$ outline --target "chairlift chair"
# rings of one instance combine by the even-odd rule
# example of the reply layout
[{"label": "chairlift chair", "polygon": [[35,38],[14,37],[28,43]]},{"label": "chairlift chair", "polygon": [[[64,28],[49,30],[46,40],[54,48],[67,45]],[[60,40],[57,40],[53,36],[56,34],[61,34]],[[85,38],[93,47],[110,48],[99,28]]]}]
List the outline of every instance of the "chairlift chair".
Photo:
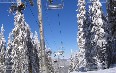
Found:
[{"label": "chairlift chair", "polygon": [[30,5],[33,6],[34,4],[33,0],[29,0]]},{"label": "chairlift chair", "polygon": [[18,7],[17,4],[12,4],[9,11],[11,12],[9,13],[16,13],[14,12],[18,10],[20,12],[25,9],[25,4],[23,3],[21,3]]},{"label": "chairlift chair", "polygon": [[55,63],[59,62],[55,59],[54,62]]},{"label": "chairlift chair", "polygon": [[62,50],[57,51],[61,54],[59,55],[61,55],[65,52]]},{"label": "chairlift chair", "polygon": [[[64,0],[60,0],[60,2],[61,3],[57,3],[53,2],[56,0],[47,0],[47,9],[63,9],[64,5]],[[59,0],[58,0],[58,1],[59,1]]]},{"label": "chairlift chair", "polygon": [[53,54],[51,53],[53,52],[49,49],[45,52],[49,55]]},{"label": "chairlift chair", "polygon": [[[22,13],[22,10],[25,10],[26,6],[26,3],[23,3],[26,2],[26,0],[23,0],[25,1],[23,2],[21,2],[21,4],[17,6],[17,4],[16,3],[12,3],[12,4],[9,11],[11,13],[15,13],[16,10],[17,12],[17,10]],[[31,6],[33,6],[34,5],[33,0],[28,0]]]},{"label": "chairlift chair", "polygon": [[60,68],[64,68],[64,66],[60,66]]}]

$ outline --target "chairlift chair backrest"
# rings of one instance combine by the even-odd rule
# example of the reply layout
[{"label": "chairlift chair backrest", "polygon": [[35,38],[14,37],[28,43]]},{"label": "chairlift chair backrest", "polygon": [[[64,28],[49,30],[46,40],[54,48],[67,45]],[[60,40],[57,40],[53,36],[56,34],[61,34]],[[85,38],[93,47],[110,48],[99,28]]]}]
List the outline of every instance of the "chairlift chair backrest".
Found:
[{"label": "chairlift chair backrest", "polygon": [[[47,9],[51,10],[52,9],[63,9],[64,5],[64,0],[47,0]],[[60,1],[60,3],[55,3],[55,1]]]}]

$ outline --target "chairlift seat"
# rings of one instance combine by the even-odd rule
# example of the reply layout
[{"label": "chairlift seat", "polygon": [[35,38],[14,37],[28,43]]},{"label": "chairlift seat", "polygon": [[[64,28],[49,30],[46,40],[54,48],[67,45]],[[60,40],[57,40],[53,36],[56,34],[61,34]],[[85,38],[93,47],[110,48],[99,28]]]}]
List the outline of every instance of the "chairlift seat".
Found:
[{"label": "chairlift seat", "polygon": [[52,52],[53,51],[49,50],[48,49],[47,54],[52,54]]},{"label": "chairlift seat", "polygon": [[20,12],[25,9],[25,4],[21,3],[21,5],[19,6],[15,5],[17,4],[12,4],[9,11],[11,13],[13,13],[17,10]]},{"label": "chairlift seat", "polygon": [[59,50],[60,55],[61,55],[65,52],[63,50]]},{"label": "chairlift seat", "polygon": [[61,4],[55,5],[49,4],[48,7],[48,9],[63,9],[63,5]]},{"label": "chairlift seat", "polygon": [[60,68],[64,68],[64,66],[60,66]]},{"label": "chairlift seat", "polygon": [[64,5],[64,0],[58,0],[61,2],[59,3],[53,1],[51,2],[53,3],[49,2],[49,0],[47,2],[47,9],[63,9]]},{"label": "chairlift seat", "polygon": [[29,0],[30,5],[33,6],[34,5],[33,0]]},{"label": "chairlift seat", "polygon": [[54,63],[58,62],[56,61],[58,60],[54,60]]}]

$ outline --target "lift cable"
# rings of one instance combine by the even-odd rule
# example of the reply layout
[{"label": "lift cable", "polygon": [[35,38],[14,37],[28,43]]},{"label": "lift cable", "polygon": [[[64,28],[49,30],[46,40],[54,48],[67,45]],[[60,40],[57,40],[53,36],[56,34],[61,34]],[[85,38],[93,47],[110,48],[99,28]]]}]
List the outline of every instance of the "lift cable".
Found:
[{"label": "lift cable", "polygon": [[[28,9],[31,11],[32,16],[33,16],[36,23],[38,26],[39,22],[35,19],[35,16],[31,8]],[[45,36],[44,35],[45,39],[45,40],[47,44],[46,47],[48,45],[49,48],[50,46]]]},{"label": "lift cable", "polygon": [[[45,7],[44,11],[45,11],[45,15],[48,23],[48,25],[50,29],[51,34],[54,31],[52,30],[51,25],[49,20],[48,13],[47,11],[48,9],[46,9],[46,5],[43,6]],[[56,45],[56,41],[55,40],[53,41],[55,46]],[[47,41],[47,38],[46,41]],[[49,45],[49,46],[51,46]],[[49,43],[48,43],[49,44]]]},{"label": "lift cable", "polygon": [[[59,24],[60,29],[61,27],[60,16],[59,12],[58,14]],[[60,44],[61,42],[61,48],[59,49],[63,50],[64,46],[63,48],[63,41],[61,40]],[[62,39],[62,33],[61,28],[59,32],[61,36]]]},{"label": "lift cable", "polygon": [[[45,13],[48,24],[50,28],[50,31],[53,32],[51,28],[51,25],[49,20],[48,15],[47,9],[45,9]],[[46,5],[43,6],[46,8]]]},{"label": "lift cable", "polygon": [[31,8],[28,9],[31,11],[32,16],[33,16],[36,23],[37,24],[39,24],[38,20],[35,19],[35,16]]}]

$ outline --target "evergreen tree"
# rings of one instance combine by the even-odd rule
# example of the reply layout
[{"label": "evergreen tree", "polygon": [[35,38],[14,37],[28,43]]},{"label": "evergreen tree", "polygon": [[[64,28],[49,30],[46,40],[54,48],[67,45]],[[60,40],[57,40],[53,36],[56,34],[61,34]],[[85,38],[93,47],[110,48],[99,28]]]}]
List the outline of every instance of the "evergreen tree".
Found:
[{"label": "evergreen tree", "polygon": [[91,48],[92,46],[91,50],[92,48],[93,57],[95,64],[98,69],[102,69],[107,65],[106,61],[107,55],[106,51],[107,49],[106,44],[107,46],[107,39],[105,29],[104,25],[105,26],[106,25],[105,21],[101,18],[103,18],[103,13],[101,7],[102,6],[99,0],[91,0],[92,2],[91,10],[92,18],[92,26],[91,35],[92,33],[91,38],[91,45],[92,43]]},{"label": "evergreen tree", "polygon": [[12,61],[12,55],[11,55],[13,47],[12,42],[12,34],[10,33],[8,38],[8,42],[6,51],[5,60],[5,67],[6,65],[5,69],[5,73],[11,73],[12,69],[13,62]]},{"label": "evergreen tree", "polygon": [[[41,54],[40,43],[38,39],[38,35],[36,31],[35,30],[34,40],[33,38],[34,46],[34,47],[37,51],[39,59],[39,69],[41,73],[42,67],[41,69],[42,65],[41,62],[42,64],[41,57],[42,57]],[[46,51],[45,52],[47,53],[45,53],[47,65],[49,69],[48,68],[49,72],[49,73],[53,73],[54,71],[52,64],[52,58],[51,57],[52,51],[46,47]]]},{"label": "evergreen tree", "polygon": [[76,67],[80,67],[78,68],[83,69],[85,70],[86,66],[86,55],[85,57],[86,49],[86,45],[85,47],[86,41],[85,35],[86,29],[88,27],[84,27],[86,26],[86,11],[85,4],[85,0],[78,0],[78,12],[77,16],[78,20],[78,37],[79,41],[78,39],[78,45],[80,50],[79,51],[79,56],[80,54],[79,59],[79,64],[77,65],[80,65]]},{"label": "evergreen tree", "polygon": [[[75,64],[74,59],[78,58],[76,57],[75,56],[71,51],[70,63],[69,68],[69,72],[72,72],[76,69],[74,68]],[[76,51],[76,53],[77,53],[77,52]]]},{"label": "evergreen tree", "polygon": [[48,68],[49,73],[54,73],[53,62],[51,57],[52,51],[50,49],[46,48],[45,52],[46,60]]},{"label": "evergreen tree", "polygon": [[110,58],[109,56],[110,60],[110,62],[109,60],[110,64],[115,64],[116,62],[116,23],[115,25],[116,21],[115,18],[116,20],[116,6],[115,8],[116,2],[113,0],[107,0],[107,7],[108,17],[107,21],[108,19],[108,25],[107,26],[108,30],[107,31],[109,35],[108,36],[108,40],[107,38],[108,44],[108,48],[110,52],[109,53]]},{"label": "evergreen tree", "polygon": [[3,24],[1,28],[0,39],[0,72],[3,73],[4,73],[5,67],[5,55],[6,45],[6,41],[4,37],[4,31]]},{"label": "evergreen tree", "polygon": [[86,49],[85,54],[87,63],[86,66],[87,70],[91,70],[94,62],[93,61],[92,55],[93,57],[92,52],[92,51],[91,47],[92,49],[91,44],[91,30],[92,28],[91,17],[90,9],[89,12],[86,13],[86,18],[87,16],[86,22],[86,26],[85,24],[86,29],[84,30],[86,30],[85,35],[86,41],[86,45],[85,43]]},{"label": "evergreen tree", "polygon": [[70,72],[75,71],[79,71],[79,69],[78,69],[80,65],[79,64],[79,57],[80,57],[79,53],[75,52],[77,53],[75,53],[72,55],[71,56],[71,64],[69,70],[70,68]]},{"label": "evergreen tree", "polygon": [[35,32],[33,40],[33,44],[34,48],[37,52],[37,54],[38,60],[37,58],[35,59],[36,61],[39,60],[37,64],[39,65],[39,70],[41,73],[41,54],[40,43],[38,39],[38,35],[36,31]]},{"label": "evergreen tree", "polygon": [[35,59],[37,56],[37,52],[33,47],[32,39],[31,36],[31,32],[29,26],[25,21],[24,19],[24,15],[21,13],[17,11],[16,14],[15,18],[14,21],[15,19],[14,25],[15,23],[15,27],[12,31],[13,36],[12,39],[13,37],[12,42],[13,47],[12,52],[12,58],[13,56],[12,60],[13,64],[12,69],[12,73],[38,73],[39,66],[37,62],[36,63]]}]

